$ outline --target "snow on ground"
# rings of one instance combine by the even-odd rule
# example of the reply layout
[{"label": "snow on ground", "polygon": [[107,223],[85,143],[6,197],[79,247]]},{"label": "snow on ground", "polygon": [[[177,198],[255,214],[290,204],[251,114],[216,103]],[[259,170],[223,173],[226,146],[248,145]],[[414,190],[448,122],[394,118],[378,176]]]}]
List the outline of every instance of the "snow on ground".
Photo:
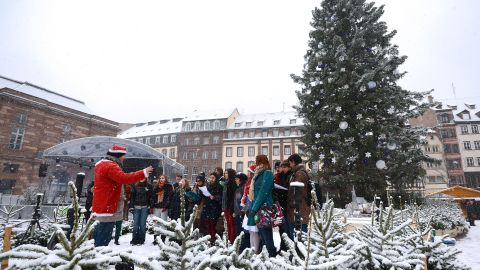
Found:
[{"label": "snow on ground", "polygon": [[472,270],[480,270],[480,258],[479,254],[480,248],[480,221],[476,220],[477,225],[470,228],[470,229],[466,236],[457,240],[456,248],[462,251],[462,252],[458,257],[459,260],[472,268]]}]

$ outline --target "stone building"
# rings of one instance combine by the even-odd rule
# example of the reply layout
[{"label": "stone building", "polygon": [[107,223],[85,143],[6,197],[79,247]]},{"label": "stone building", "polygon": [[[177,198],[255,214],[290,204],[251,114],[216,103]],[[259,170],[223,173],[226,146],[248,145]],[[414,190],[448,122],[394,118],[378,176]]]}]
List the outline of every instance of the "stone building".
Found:
[{"label": "stone building", "polygon": [[74,99],[27,82],[22,82],[0,76],[0,163],[1,167],[0,174],[0,193],[6,193],[21,194],[28,187],[40,183],[39,168],[42,161],[39,157],[42,151],[59,143],[78,138],[98,135],[115,136],[119,130],[118,123],[97,116],[81,101]]},{"label": "stone building", "polygon": [[201,172],[209,173],[213,171],[215,167],[223,167],[222,163],[223,149],[223,140],[226,135],[227,128],[233,124],[239,115],[238,109],[232,110],[218,110],[214,112],[205,112],[195,111],[183,119],[181,132],[179,136],[178,162],[185,166],[185,177],[193,182],[196,176]]},{"label": "stone building", "polygon": [[275,162],[284,160],[294,153],[301,153],[303,145],[300,141],[301,133],[300,129],[303,125],[303,120],[297,116],[295,112],[278,112],[276,113],[250,114],[240,115],[228,128],[226,135],[223,141],[223,147],[222,166],[225,168],[233,168],[238,172],[242,172],[246,173],[248,167],[254,164],[256,155],[261,154],[267,155],[273,168]]},{"label": "stone building", "polygon": [[118,134],[118,137],[133,140],[148,145],[162,153],[164,155],[175,161],[177,160],[178,152],[178,137],[182,127],[182,118],[175,118],[171,119],[167,119],[136,124],[132,127]]}]

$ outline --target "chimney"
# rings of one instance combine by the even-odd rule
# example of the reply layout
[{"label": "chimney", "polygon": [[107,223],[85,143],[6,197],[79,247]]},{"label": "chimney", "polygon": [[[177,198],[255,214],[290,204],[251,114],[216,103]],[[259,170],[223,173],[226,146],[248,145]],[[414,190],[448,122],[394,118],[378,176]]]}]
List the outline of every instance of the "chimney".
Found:
[{"label": "chimney", "polygon": [[429,104],[433,104],[433,97],[434,96],[430,95],[426,98],[428,98],[428,102]]}]

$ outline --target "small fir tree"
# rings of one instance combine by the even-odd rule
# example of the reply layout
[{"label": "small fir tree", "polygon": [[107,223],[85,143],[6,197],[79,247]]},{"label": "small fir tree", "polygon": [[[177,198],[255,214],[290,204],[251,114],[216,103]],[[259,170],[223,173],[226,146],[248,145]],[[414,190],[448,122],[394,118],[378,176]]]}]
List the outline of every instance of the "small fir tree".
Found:
[{"label": "small fir tree", "polygon": [[0,260],[5,258],[16,259],[13,264],[7,269],[72,269],[79,270],[108,269],[110,265],[121,261],[120,257],[114,254],[112,250],[108,247],[95,247],[92,240],[87,240],[94,228],[95,217],[93,215],[82,230],[79,230],[79,207],[76,187],[73,182],[68,182],[72,198],[72,204],[75,211],[74,218],[74,224],[69,241],[63,230],[59,229],[55,232],[58,242],[54,250],[50,250],[45,247],[30,244],[17,247],[6,253],[0,254]]},{"label": "small fir tree", "polygon": [[383,6],[378,7],[364,0],[325,0],[313,12],[312,28],[302,75],[292,75],[293,80],[303,88],[297,92],[299,104],[296,108],[305,123],[303,141],[308,147],[307,152],[310,161],[321,161],[323,168],[318,172],[328,187],[337,191],[344,203],[348,201],[349,193],[353,184],[361,196],[372,198],[374,194],[384,194],[388,185],[399,193],[417,184],[424,172],[421,165],[421,161],[433,161],[416,146],[422,143],[421,136],[426,134],[424,129],[409,128],[407,122],[411,118],[420,116],[427,109],[427,104],[421,101],[427,93],[407,91],[396,83],[406,72],[399,72],[399,66],[406,60],[406,56],[400,56],[396,45],[392,45],[391,40],[397,31],[388,32],[386,23],[379,20],[384,13]]}]

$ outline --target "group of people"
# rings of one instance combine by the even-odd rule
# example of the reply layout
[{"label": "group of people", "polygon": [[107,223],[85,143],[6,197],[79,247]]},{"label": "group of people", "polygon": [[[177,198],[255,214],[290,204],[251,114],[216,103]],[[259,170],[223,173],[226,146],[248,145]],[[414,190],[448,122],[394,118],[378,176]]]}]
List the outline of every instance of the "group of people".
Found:
[{"label": "group of people", "polygon": [[[275,256],[277,251],[274,245],[272,226],[257,226],[259,210],[264,207],[271,207],[275,204],[279,205],[282,212],[283,221],[279,226],[280,233],[286,233],[293,241],[295,224],[303,231],[307,230],[310,212],[309,187],[310,183],[309,176],[299,154],[293,154],[286,161],[276,163],[273,171],[266,155],[258,155],[254,165],[250,166],[247,174],[230,169],[217,168],[207,176],[203,172],[197,176],[193,188],[190,188],[188,181],[178,174],[174,183],[170,184],[165,174],[151,184],[147,181],[149,175],[153,170],[152,166],[133,173],[124,173],[121,167],[126,153],[126,148],[119,146],[112,146],[105,159],[96,164],[94,184],[92,190],[93,200],[91,200],[92,210],[96,215],[99,222],[94,231],[95,246],[106,246],[111,241],[113,230],[116,224],[119,237],[118,224],[126,217],[125,208],[133,213],[133,231],[131,245],[144,244],[145,239],[147,215],[152,214],[164,220],[180,218],[182,193],[184,197],[185,217],[188,220],[193,213],[194,206],[198,205],[198,210],[195,214],[194,226],[204,235],[210,235],[213,244],[223,223],[219,222],[222,214],[227,225],[225,229],[228,240],[232,243],[243,231],[242,248],[250,247],[256,252],[260,252],[264,244],[270,256]],[[303,188],[296,190],[299,195],[295,200],[292,182],[302,183]],[[118,236],[114,240],[118,245]],[[282,243],[282,248],[286,248]]]}]

